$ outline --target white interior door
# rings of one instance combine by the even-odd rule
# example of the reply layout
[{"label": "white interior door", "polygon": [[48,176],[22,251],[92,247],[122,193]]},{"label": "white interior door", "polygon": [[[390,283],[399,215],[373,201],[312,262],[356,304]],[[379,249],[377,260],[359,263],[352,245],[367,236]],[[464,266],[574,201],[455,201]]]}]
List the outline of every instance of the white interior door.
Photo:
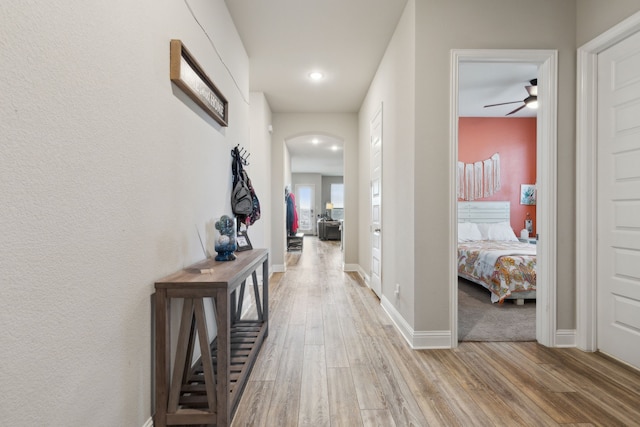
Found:
[{"label": "white interior door", "polygon": [[314,234],[314,222],[315,186],[313,185],[308,185],[296,185],[296,203],[298,210],[298,232],[301,232],[305,234]]},{"label": "white interior door", "polygon": [[370,146],[370,177],[371,223],[370,227],[371,237],[371,270],[370,285],[373,291],[380,297],[382,293],[381,271],[382,267],[382,220],[381,216],[382,186],[382,107],[380,107],[374,116],[371,121],[370,128],[371,139]]},{"label": "white interior door", "polygon": [[600,351],[640,368],[640,32],[628,38],[600,53],[598,57],[598,129],[597,152],[597,291],[597,344]]}]

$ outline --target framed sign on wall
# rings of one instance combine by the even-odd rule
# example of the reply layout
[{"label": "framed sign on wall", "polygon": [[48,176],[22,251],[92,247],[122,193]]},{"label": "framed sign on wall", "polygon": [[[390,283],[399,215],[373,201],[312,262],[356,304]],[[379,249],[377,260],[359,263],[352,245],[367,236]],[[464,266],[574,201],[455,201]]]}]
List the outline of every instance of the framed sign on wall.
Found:
[{"label": "framed sign on wall", "polygon": [[220,91],[206,74],[202,68],[180,40],[173,39],[170,43],[170,79],[210,116],[223,127],[228,126],[228,103],[226,99]]}]

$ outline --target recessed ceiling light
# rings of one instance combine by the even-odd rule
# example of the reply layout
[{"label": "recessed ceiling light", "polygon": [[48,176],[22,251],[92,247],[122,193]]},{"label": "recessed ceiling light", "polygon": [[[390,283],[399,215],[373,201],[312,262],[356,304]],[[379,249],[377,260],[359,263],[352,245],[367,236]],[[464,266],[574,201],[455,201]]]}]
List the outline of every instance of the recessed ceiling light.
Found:
[{"label": "recessed ceiling light", "polygon": [[311,72],[309,75],[309,78],[314,81],[318,81],[322,79],[323,79],[324,76],[323,73],[316,71],[315,72]]},{"label": "recessed ceiling light", "polygon": [[318,138],[313,138],[311,142],[315,145],[317,145],[319,142]]}]

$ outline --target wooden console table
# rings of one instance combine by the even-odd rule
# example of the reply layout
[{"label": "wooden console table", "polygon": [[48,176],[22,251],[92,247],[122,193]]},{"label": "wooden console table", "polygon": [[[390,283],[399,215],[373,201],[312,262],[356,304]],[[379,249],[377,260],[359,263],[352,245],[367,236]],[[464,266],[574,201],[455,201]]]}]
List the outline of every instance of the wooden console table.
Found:
[{"label": "wooden console table", "polygon": [[[268,333],[268,251],[264,248],[236,253],[237,260],[222,262],[208,259],[177,272],[155,283],[156,297],[155,342],[156,396],[154,426],[201,424],[224,426],[230,425],[232,417],[260,348]],[[170,303],[173,298],[182,298],[184,302],[177,339],[173,373],[170,375],[171,351]],[[241,319],[246,280],[252,276],[257,319]],[[208,332],[205,315],[205,298],[212,298],[218,335],[212,341]],[[256,272],[262,265],[262,298],[260,298]],[[194,350],[197,339],[202,356],[193,364]]]}]

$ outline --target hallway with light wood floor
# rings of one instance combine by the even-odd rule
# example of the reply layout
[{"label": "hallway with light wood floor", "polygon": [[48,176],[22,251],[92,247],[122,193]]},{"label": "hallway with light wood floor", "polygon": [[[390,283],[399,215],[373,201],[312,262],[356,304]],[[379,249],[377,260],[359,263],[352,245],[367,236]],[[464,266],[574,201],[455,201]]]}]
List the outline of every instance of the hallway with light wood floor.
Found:
[{"label": "hallway with light wood floor", "polygon": [[270,283],[270,318],[269,333],[252,372],[233,421],[233,426],[494,426],[546,426],[567,425],[640,426],[640,373],[599,354],[585,353],[576,349],[549,349],[532,342],[518,343],[463,343],[455,350],[412,350],[393,325],[375,296],[355,274],[341,272],[340,242],[320,241],[314,237],[305,237],[302,253],[287,253],[287,272],[274,274]]}]

